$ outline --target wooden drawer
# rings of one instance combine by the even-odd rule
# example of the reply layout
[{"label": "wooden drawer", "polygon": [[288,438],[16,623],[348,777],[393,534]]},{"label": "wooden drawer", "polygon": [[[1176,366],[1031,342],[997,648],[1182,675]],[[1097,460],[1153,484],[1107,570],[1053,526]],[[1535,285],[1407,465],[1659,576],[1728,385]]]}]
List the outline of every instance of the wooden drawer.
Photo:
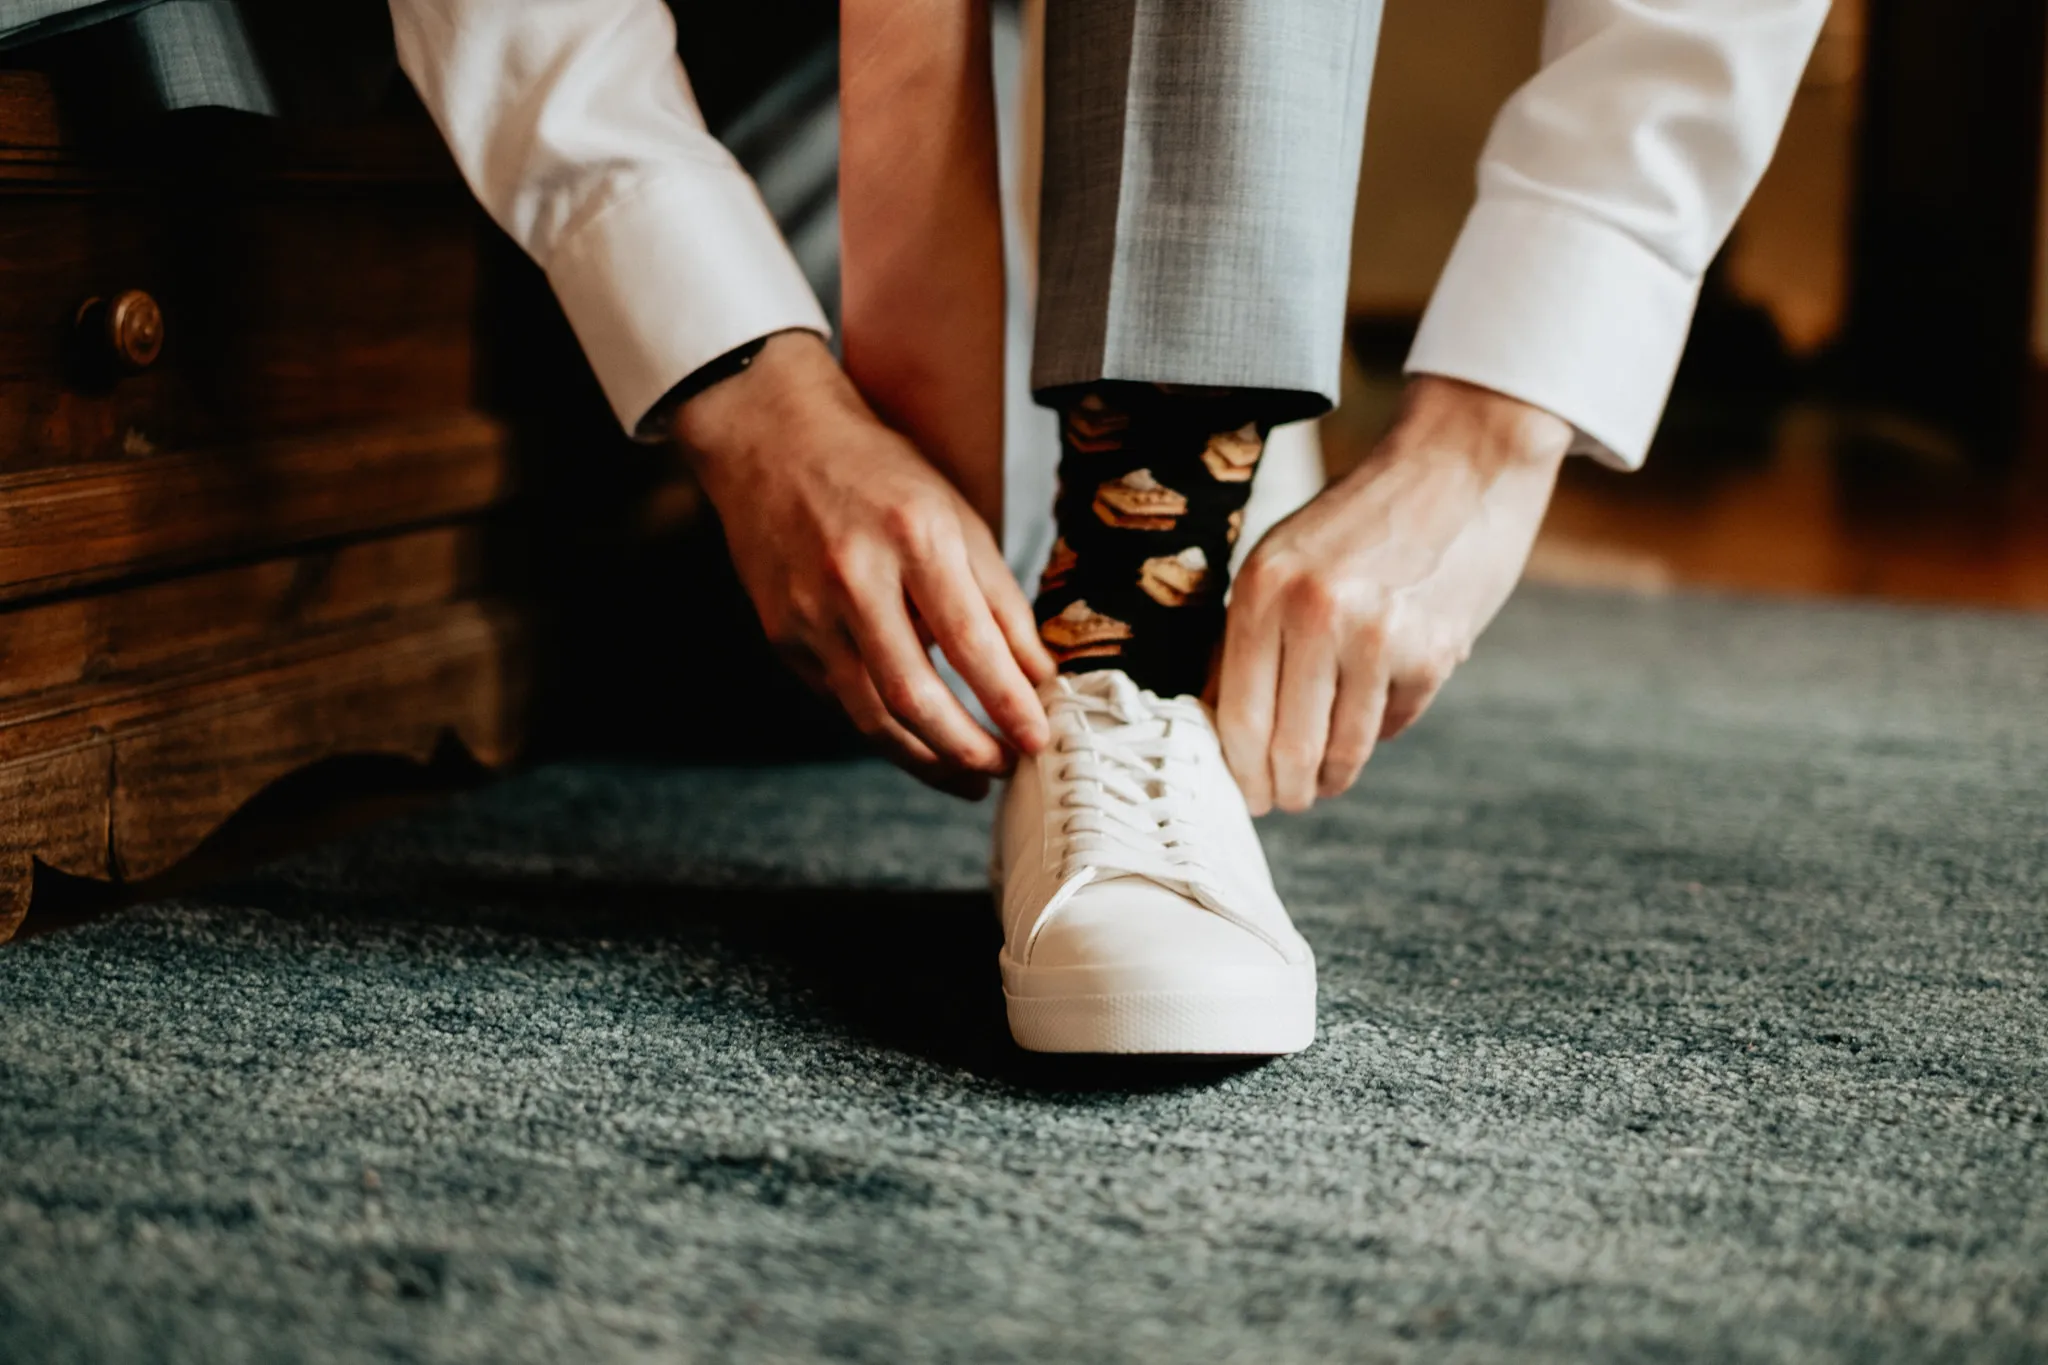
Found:
[{"label": "wooden drawer", "polygon": [[305,542],[366,534],[479,513],[506,496],[512,480],[509,433],[496,422],[465,409],[377,427],[356,427],[194,453],[141,457],[0,476],[0,604],[132,576],[283,549]]},{"label": "wooden drawer", "polygon": [[[467,204],[449,194],[394,195],[279,187],[239,194],[207,208],[124,185],[94,193],[14,192],[0,180],[0,473],[256,440],[465,406],[472,397],[469,326],[474,309],[476,217]],[[76,325],[82,303],[143,290],[161,309],[163,342],[156,360],[140,372],[122,373]]]},{"label": "wooden drawer", "polygon": [[[132,585],[121,591],[62,596],[0,612],[0,715],[18,722],[29,699],[69,689],[192,674],[300,639],[462,600],[480,590],[483,553],[481,528],[457,523],[339,544]],[[0,762],[22,738],[19,724],[0,731]]]},{"label": "wooden drawer", "polygon": [[[353,158],[279,144],[147,159],[89,159],[67,145],[47,104],[51,93],[33,72],[0,72],[0,473],[233,444],[465,407],[473,401],[472,340],[481,216],[447,163],[419,155],[432,129],[418,128],[404,157],[358,151]],[[103,354],[102,329],[77,327],[81,304],[131,290],[146,292],[162,316],[162,348],[147,368],[130,372]]]}]

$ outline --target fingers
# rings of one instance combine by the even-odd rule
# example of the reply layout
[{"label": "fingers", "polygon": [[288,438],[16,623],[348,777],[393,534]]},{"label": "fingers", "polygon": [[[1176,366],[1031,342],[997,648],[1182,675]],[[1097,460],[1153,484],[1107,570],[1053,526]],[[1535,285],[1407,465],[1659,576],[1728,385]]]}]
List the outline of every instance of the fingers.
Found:
[{"label": "fingers", "polygon": [[968,554],[973,574],[1012,654],[1035,688],[1057,675],[1057,666],[1040,637],[1030,604],[990,537],[982,535],[969,543]]},{"label": "fingers", "polygon": [[1224,754],[1253,815],[1264,815],[1273,805],[1269,752],[1273,729],[1280,664],[1280,624],[1276,613],[1269,610],[1252,574],[1247,573],[1230,605],[1227,616],[1218,699],[1218,726]]},{"label": "fingers", "polygon": [[1340,795],[1351,787],[1370,758],[1381,730],[1388,690],[1383,634],[1377,630],[1360,630],[1348,640],[1342,660],[1327,744],[1317,779],[1318,795],[1326,799]]},{"label": "fingers", "polygon": [[[999,774],[1007,769],[1008,757],[996,740],[977,724],[939,677],[914,628],[900,588],[869,581],[853,598],[847,622],[857,651],[888,714],[922,742],[940,759],[977,772]],[[936,634],[944,631],[947,623],[943,615],[931,623]]]},{"label": "fingers", "polygon": [[[1225,753],[1255,816],[1275,807],[1297,812],[1349,788],[1372,753],[1386,721],[1390,674],[1389,627],[1383,602],[1361,600],[1318,575],[1287,571],[1280,561],[1260,562],[1256,557],[1241,578],[1227,621],[1218,717]],[[1404,702],[1421,694],[1403,693]]]},{"label": "fingers", "polygon": [[850,642],[826,643],[821,651],[823,658],[804,650],[811,659],[810,671],[821,678],[826,689],[836,698],[858,729],[893,763],[928,786],[971,801],[981,800],[989,791],[989,778],[939,758],[928,745],[907,730],[889,712]]},{"label": "fingers", "polygon": [[1038,698],[969,563],[965,548],[955,541],[945,549],[911,560],[906,566],[906,585],[911,599],[940,648],[977,697],[996,726],[1021,752],[1036,753],[1049,740],[1049,722]]},{"label": "fingers", "polygon": [[1332,708],[1338,693],[1337,661],[1331,635],[1326,631],[1292,628],[1283,637],[1270,761],[1273,802],[1286,812],[1301,812],[1311,807],[1317,794],[1319,774],[1331,728]]},{"label": "fingers", "polygon": [[1380,725],[1379,739],[1392,739],[1420,719],[1447,680],[1450,668],[1439,665],[1421,665],[1404,670],[1395,676],[1389,687],[1384,715]]},{"label": "fingers", "polygon": [[821,641],[817,649],[827,687],[860,733],[883,749],[899,766],[929,768],[940,766],[942,761],[929,745],[901,725],[886,707],[867,670],[849,641]]}]

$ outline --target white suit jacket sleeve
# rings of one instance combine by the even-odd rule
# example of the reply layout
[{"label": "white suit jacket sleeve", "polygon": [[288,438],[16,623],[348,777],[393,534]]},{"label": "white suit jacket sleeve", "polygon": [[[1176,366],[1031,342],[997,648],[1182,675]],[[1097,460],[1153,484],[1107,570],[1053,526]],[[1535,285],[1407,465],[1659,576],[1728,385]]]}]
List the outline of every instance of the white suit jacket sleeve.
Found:
[{"label": "white suit jacket sleeve", "polygon": [[432,114],[466,179],[488,212],[543,268],[619,419],[631,431],[673,385],[710,360],[757,337],[794,327],[826,332],[823,312],[750,179],[708,131],[676,54],[674,20],[660,0],[390,0],[400,62]]},{"label": "white suit jacket sleeve", "polygon": [[1576,426],[1577,450],[1626,468],[1640,465],[1668,396],[1704,272],[1757,183],[1773,151],[1827,8],[1827,0],[1550,0],[1542,69],[1503,106],[1480,161],[1477,198],[1424,316],[1406,368],[1480,384],[1546,409]]}]

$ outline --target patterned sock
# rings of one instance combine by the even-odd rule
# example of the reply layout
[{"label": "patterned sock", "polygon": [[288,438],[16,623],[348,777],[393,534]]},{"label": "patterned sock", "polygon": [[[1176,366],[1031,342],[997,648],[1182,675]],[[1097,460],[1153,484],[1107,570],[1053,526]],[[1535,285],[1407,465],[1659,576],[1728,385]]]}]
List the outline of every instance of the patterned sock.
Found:
[{"label": "patterned sock", "polygon": [[1042,638],[1064,672],[1121,668],[1139,685],[1163,695],[1200,694],[1222,635],[1231,551],[1241,530],[1252,479],[1270,427],[1271,395],[1256,390],[1212,389],[1105,381],[1060,395],[1062,447],[1055,515],[1059,537],[1040,583],[1035,609]]}]

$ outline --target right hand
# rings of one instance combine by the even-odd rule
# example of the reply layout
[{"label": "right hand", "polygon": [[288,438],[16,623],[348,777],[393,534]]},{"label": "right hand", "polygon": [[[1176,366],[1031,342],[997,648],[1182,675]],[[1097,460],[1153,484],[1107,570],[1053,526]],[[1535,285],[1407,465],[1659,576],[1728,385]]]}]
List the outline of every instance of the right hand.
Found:
[{"label": "right hand", "polygon": [[[737,570],[777,650],[809,684],[835,697],[856,726],[904,769],[935,787],[975,800],[1014,763],[1014,751],[1036,753],[1049,741],[1049,725],[1035,687],[1055,673],[1030,608],[986,524],[959,493],[914,447],[875,418],[819,338],[805,331],[773,336],[750,368],[692,398],[676,413],[674,431],[721,517]],[[969,685],[1011,748],[979,725],[940,678],[927,651],[934,642]]]}]

